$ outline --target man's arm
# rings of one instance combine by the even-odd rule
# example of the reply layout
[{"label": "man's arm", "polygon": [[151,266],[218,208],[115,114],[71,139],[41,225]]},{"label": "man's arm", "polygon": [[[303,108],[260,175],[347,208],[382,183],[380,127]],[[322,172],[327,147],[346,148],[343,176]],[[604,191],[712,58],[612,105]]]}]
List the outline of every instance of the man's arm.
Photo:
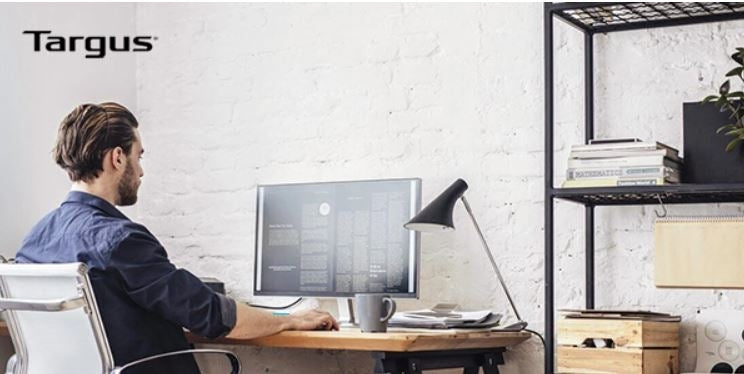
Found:
[{"label": "man's arm", "polygon": [[308,310],[300,312],[287,316],[275,316],[268,312],[237,302],[237,314],[235,326],[226,337],[237,339],[251,339],[275,334],[287,330],[338,330],[339,326],[335,319],[327,312],[315,310]]},{"label": "man's arm", "polygon": [[123,291],[139,306],[179,326],[185,327],[197,335],[213,338],[224,336],[236,325],[236,304],[233,300],[214,292],[202,283],[197,277],[185,270],[176,268],[167,258],[167,254],[161,244],[141,225],[130,224],[124,232],[124,237],[112,252],[107,265],[109,271],[118,276]]},{"label": "man's arm", "polygon": [[148,310],[158,314],[172,322],[187,328],[192,332],[205,337],[214,338],[227,335],[232,338],[249,339],[273,334],[286,330],[338,329],[338,324],[328,313],[316,311],[307,311],[288,316],[275,316],[266,312],[232,300],[224,296],[214,293],[196,277],[187,271],[177,268],[169,261],[162,245],[141,225],[132,224],[131,229],[110,256],[109,266],[115,269],[120,277],[124,290],[135,303]]}]

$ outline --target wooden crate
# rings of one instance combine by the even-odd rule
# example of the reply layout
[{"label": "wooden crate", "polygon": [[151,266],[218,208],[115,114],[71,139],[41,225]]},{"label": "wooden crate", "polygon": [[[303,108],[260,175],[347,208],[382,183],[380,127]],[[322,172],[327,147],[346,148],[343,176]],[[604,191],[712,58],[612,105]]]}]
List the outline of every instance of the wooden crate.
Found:
[{"label": "wooden crate", "polygon": [[[564,319],[559,320],[557,326],[557,357],[558,373],[583,373],[646,374],[679,374],[679,369],[679,322],[661,322],[634,320],[589,319]],[[610,348],[601,348],[581,347],[587,339],[600,339],[611,340],[614,346]]]},{"label": "wooden crate", "polygon": [[632,348],[675,348],[679,346],[679,322],[663,322],[632,320],[595,319],[573,318],[562,318],[557,323],[557,345],[580,346],[587,338],[612,339],[617,347]]},{"label": "wooden crate", "polygon": [[559,346],[557,350],[558,358],[558,373],[566,374],[570,373],[615,374],[679,374],[679,364],[678,349],[668,349],[658,348],[650,349],[628,348],[584,348],[565,346]]}]

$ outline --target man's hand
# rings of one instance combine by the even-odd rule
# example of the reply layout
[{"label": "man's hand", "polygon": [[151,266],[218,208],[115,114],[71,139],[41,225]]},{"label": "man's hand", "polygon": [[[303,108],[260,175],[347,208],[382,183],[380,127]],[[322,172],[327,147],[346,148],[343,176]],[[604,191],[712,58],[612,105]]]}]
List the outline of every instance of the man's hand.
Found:
[{"label": "man's hand", "polygon": [[243,303],[237,303],[236,324],[227,337],[234,339],[252,339],[275,334],[285,330],[338,330],[339,326],[335,319],[327,312],[316,310],[308,310],[297,312],[289,316],[275,316],[265,311],[247,305]]},{"label": "man's hand", "polygon": [[305,311],[300,311],[293,314],[289,317],[292,321],[290,325],[290,330],[339,330],[339,326],[336,320],[327,312],[318,310],[303,310]]}]

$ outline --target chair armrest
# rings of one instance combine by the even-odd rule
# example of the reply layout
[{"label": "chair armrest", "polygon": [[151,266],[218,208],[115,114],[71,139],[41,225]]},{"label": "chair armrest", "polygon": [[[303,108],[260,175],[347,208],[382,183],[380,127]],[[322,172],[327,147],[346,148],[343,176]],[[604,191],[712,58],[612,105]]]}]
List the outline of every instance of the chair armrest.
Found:
[{"label": "chair armrest", "polygon": [[241,371],[241,363],[237,356],[232,352],[227,350],[213,349],[190,349],[186,350],[176,351],[156,355],[144,358],[128,363],[120,367],[115,368],[110,374],[120,374],[129,368],[147,362],[167,357],[188,354],[224,354],[229,360],[232,368],[230,374],[239,374]]},{"label": "chair armrest", "polygon": [[14,354],[8,359],[6,366],[5,374],[13,374],[15,371],[15,367],[17,363],[17,356],[18,355]]},{"label": "chair armrest", "polygon": [[85,306],[85,299],[82,297],[74,297],[76,298],[62,299],[55,299],[39,300],[4,298],[0,298],[0,310],[40,311],[51,312],[56,312],[79,308]]}]

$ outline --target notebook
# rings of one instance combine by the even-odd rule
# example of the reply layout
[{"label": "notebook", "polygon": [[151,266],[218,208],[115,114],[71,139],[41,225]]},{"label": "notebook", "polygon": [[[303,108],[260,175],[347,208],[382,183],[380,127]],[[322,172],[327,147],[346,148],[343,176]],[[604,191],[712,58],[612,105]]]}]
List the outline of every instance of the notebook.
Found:
[{"label": "notebook", "polygon": [[744,217],[670,217],[657,220],[655,224],[655,283],[657,287],[716,288],[744,288]]}]

